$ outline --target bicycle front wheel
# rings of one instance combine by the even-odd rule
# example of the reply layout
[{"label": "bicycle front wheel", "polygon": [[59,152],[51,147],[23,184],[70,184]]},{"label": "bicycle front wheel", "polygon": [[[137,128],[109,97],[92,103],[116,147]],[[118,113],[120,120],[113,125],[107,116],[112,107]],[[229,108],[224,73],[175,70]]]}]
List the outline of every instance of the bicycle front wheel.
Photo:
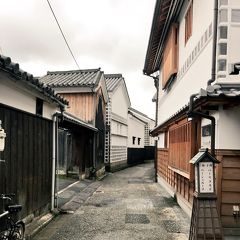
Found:
[{"label": "bicycle front wheel", "polygon": [[23,222],[17,222],[15,225],[11,240],[24,240],[25,228],[25,226]]}]

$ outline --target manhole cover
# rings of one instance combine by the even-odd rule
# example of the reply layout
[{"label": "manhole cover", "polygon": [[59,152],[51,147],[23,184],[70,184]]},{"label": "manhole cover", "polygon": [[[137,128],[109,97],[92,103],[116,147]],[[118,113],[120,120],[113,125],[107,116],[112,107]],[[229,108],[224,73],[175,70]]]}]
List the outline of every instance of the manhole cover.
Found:
[{"label": "manhole cover", "polygon": [[125,219],[125,223],[138,224],[146,224],[150,223],[150,221],[146,215],[147,214],[126,214]]},{"label": "manhole cover", "polygon": [[167,232],[172,233],[180,233],[181,231],[181,222],[179,221],[168,220],[164,220],[163,223],[164,226]]}]

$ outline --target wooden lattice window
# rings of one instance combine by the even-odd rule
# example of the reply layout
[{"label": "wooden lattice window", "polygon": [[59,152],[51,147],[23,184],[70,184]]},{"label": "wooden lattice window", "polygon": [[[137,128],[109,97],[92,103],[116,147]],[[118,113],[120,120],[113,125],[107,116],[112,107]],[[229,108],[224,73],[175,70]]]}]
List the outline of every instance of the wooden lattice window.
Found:
[{"label": "wooden lattice window", "polygon": [[163,54],[163,67],[162,84],[162,88],[165,89],[167,85],[174,75],[176,75],[176,74],[178,70],[178,26],[177,24],[173,24],[173,25],[171,28],[167,39],[166,42]]},{"label": "wooden lattice window", "polygon": [[190,173],[190,166],[189,161],[198,150],[200,143],[200,133],[199,124],[193,121],[189,122],[187,120],[183,120],[183,121],[170,127],[169,132],[169,165],[174,168],[182,171],[186,173]]},{"label": "wooden lattice window", "polygon": [[193,3],[191,0],[191,2],[186,13],[185,18],[185,45],[189,39],[192,35],[192,31],[193,15]]}]

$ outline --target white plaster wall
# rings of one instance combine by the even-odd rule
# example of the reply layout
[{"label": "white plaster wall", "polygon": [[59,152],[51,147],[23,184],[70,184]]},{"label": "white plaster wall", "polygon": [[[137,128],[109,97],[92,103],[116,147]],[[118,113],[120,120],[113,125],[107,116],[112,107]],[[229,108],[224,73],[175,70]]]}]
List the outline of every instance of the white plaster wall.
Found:
[{"label": "white plaster wall", "polygon": [[[180,15],[179,20],[179,66],[178,77],[172,85],[170,89],[164,91],[160,89],[159,94],[158,119],[158,124],[162,123],[169,118],[189,102],[189,98],[192,93],[198,93],[201,88],[206,88],[207,82],[211,76],[211,66],[212,44],[212,37],[210,37],[206,43],[202,45],[201,51],[198,52],[188,68],[186,62],[193,51],[198,44],[202,37],[209,28],[212,22],[213,14],[213,1],[205,0],[195,0],[193,3],[193,33],[185,46],[185,16],[187,5],[189,1],[185,1],[185,5]],[[160,75],[162,72],[160,68]]]},{"label": "white plaster wall", "polygon": [[217,138],[218,138],[217,144],[217,148],[222,149],[240,150],[240,142],[239,138],[240,134],[240,107],[235,107],[237,108],[226,110],[220,109],[219,111],[218,130],[218,134]]},{"label": "white plaster wall", "polygon": [[0,103],[25,111],[31,113],[35,114],[36,110],[36,97],[27,93],[21,89],[16,87],[17,86],[3,78],[0,75]]},{"label": "white plaster wall", "polygon": [[127,148],[127,126],[116,121],[112,120],[111,123],[111,145],[114,146],[126,146]]},{"label": "white plaster wall", "polygon": [[116,134],[120,135],[127,136],[127,126],[119,122],[112,120],[111,125],[111,132],[112,134]]},{"label": "white plaster wall", "polygon": [[209,26],[210,24],[213,20],[213,15],[214,1],[210,0],[194,0],[193,3],[193,22],[192,35],[189,39],[185,46],[185,16],[188,6],[190,2],[189,0],[185,0],[185,2],[178,20],[179,22],[179,67],[181,67],[186,59],[187,59],[192,50],[193,50],[203,34]]},{"label": "white plaster wall", "polygon": [[201,88],[206,88],[207,82],[210,78],[211,66],[211,59],[210,54],[212,47],[210,43],[204,50],[199,57],[193,64],[182,79],[178,80],[173,85],[172,89],[167,93],[165,92],[164,96],[159,100],[158,120],[159,124],[160,124],[169,118],[174,114],[181,108],[187,104],[188,104],[190,95],[194,93],[198,93]]},{"label": "white plaster wall", "polygon": [[220,83],[229,83],[240,84],[240,80],[239,75],[231,75],[229,74],[231,70],[230,66],[234,63],[238,63],[240,60],[240,51],[236,51],[236,49],[239,49],[240,35],[240,22],[233,22],[232,19],[232,10],[240,10],[240,1],[238,0],[228,0],[228,5],[223,5],[220,7],[220,11],[223,10],[227,10],[228,12],[228,17],[227,22],[221,23],[218,24],[226,26],[228,27],[228,36],[227,40],[220,40],[227,43],[227,57],[223,56],[217,56],[220,58],[226,59],[227,61],[226,72],[219,72],[219,75],[226,75],[226,77],[221,78],[217,78],[217,82]]},{"label": "white plaster wall", "polygon": [[122,83],[114,92],[112,96],[112,112],[115,113],[120,116],[126,119],[127,119],[128,109],[129,105],[127,99],[127,97],[124,86]]},{"label": "white plaster wall", "polygon": [[48,119],[52,119],[53,118],[53,114],[57,112],[56,111],[59,109],[57,107],[52,104],[50,104],[46,102],[44,102],[43,107],[43,117]]},{"label": "white plaster wall", "polygon": [[158,136],[158,148],[164,148],[164,140],[165,138],[164,133],[160,133]]},{"label": "white plaster wall", "polygon": [[[240,129],[240,107],[237,107],[230,109],[227,110],[220,107],[218,112],[211,113],[211,115],[215,117],[216,123],[215,145],[215,148],[218,149],[237,150],[240,150],[240,143],[239,139]],[[210,142],[211,138],[209,137],[201,137],[201,147],[208,148],[210,148]],[[202,119],[202,126],[205,126],[211,123],[210,121],[206,119]]]},{"label": "white plaster wall", "polygon": [[[32,93],[28,90],[26,90],[21,86],[19,86],[10,80],[9,80],[5,77],[1,75],[0,76],[0,103],[10,106],[15,108],[29,113],[36,114],[36,98],[37,96]],[[43,110],[43,117],[48,119],[52,119],[52,116],[57,110],[56,104],[51,104],[44,101]]]},{"label": "white plaster wall", "polygon": [[[132,115],[129,114],[128,119],[128,147],[131,148],[144,148],[144,139],[145,127],[144,129],[145,124],[132,116]],[[136,137],[135,143],[133,146],[132,141],[132,137]],[[138,145],[138,138],[141,138],[140,143],[140,145]]]},{"label": "white plaster wall", "polygon": [[111,138],[111,146],[122,146],[127,147],[127,137],[112,135]]},{"label": "white plaster wall", "polygon": [[[149,138],[149,142],[150,146],[154,146],[155,144],[155,138],[150,136]],[[150,132],[155,126],[155,121],[151,120],[150,121],[150,125],[149,123],[150,127]]]}]

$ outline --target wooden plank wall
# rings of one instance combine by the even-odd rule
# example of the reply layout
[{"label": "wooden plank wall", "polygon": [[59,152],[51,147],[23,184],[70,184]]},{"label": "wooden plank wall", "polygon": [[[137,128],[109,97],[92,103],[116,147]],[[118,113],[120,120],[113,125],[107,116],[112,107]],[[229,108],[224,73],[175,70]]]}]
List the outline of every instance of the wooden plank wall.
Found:
[{"label": "wooden plank wall", "polygon": [[234,150],[217,150],[216,153],[217,158],[221,161],[217,169],[217,193],[219,204],[221,214],[222,224],[224,228],[240,228],[240,219],[236,220],[232,215],[233,211],[233,205],[238,205],[239,207],[240,201],[240,151]]},{"label": "wooden plank wall", "polygon": [[68,100],[70,108],[69,107],[66,111],[74,115],[84,121],[88,123],[94,123],[95,111],[96,106],[94,104],[95,100],[94,99],[94,94],[90,93],[61,93],[61,96]]},{"label": "wooden plank wall", "polygon": [[187,173],[190,173],[190,166],[189,161],[192,157],[192,127],[192,123],[190,122],[185,121],[183,122],[178,124],[174,124],[169,130],[169,164],[173,167],[183,171]]},{"label": "wooden plank wall", "polygon": [[193,201],[193,193],[194,189],[193,184],[189,179],[175,172],[169,168],[169,150],[164,148],[163,150],[159,148],[157,152],[157,167],[158,175],[162,177],[175,191],[181,194],[188,202],[192,203]]},{"label": "wooden plank wall", "polygon": [[3,123],[3,127],[7,135],[6,140],[6,146],[2,156],[6,161],[5,166],[0,165],[1,169],[6,168],[4,179],[1,174],[1,181],[5,181],[0,184],[1,187],[0,193],[15,193],[17,202],[23,205],[23,209],[20,216],[24,217],[32,213],[39,215],[47,207],[50,202],[51,198],[52,161],[52,121],[5,106],[0,103],[0,118]]}]

